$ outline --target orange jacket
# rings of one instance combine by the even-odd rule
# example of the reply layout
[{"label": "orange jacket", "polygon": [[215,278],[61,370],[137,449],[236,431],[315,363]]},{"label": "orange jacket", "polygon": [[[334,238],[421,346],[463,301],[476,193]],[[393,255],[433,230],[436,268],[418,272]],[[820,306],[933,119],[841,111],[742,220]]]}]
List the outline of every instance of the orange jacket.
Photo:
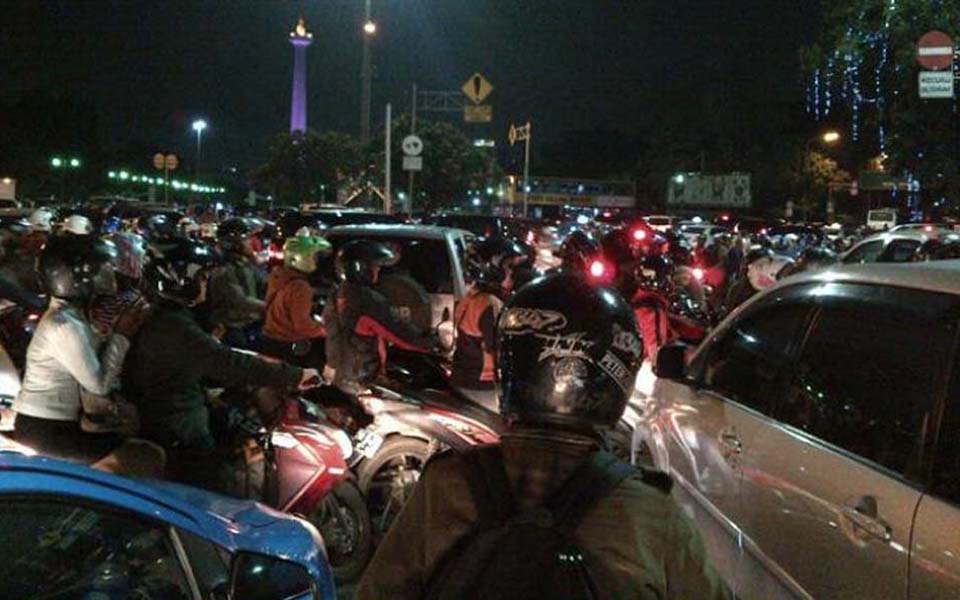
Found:
[{"label": "orange jacket", "polygon": [[263,331],[268,338],[283,342],[293,342],[326,336],[326,329],[323,322],[313,317],[313,290],[305,275],[295,270],[281,266],[274,269],[269,277],[266,298],[266,317]]}]

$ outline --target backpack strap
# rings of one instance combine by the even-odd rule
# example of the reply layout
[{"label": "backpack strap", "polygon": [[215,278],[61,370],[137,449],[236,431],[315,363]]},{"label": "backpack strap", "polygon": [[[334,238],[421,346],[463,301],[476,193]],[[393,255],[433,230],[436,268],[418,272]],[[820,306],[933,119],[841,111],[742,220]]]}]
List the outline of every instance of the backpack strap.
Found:
[{"label": "backpack strap", "polygon": [[584,515],[601,499],[628,477],[637,473],[635,468],[605,451],[596,451],[589,456],[578,466],[557,491],[543,504],[553,516],[554,527],[568,535],[572,535]]},{"label": "backpack strap", "polygon": [[501,449],[498,443],[471,448],[462,453],[462,459],[467,466],[466,477],[471,495],[479,515],[478,529],[495,527],[503,523],[513,514],[515,505],[513,494],[505,468]]}]

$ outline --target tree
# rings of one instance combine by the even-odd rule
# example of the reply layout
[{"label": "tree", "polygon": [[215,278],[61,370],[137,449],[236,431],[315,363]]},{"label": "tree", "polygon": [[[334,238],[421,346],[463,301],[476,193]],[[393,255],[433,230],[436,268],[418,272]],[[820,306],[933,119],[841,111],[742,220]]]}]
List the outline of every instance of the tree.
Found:
[{"label": "tree", "polygon": [[851,175],[839,167],[837,161],[817,151],[806,149],[799,153],[793,170],[791,174],[791,182],[797,191],[797,208],[803,212],[804,221],[812,213],[817,213],[820,206],[824,204],[831,184],[844,183],[851,181]]},{"label": "tree", "polygon": [[956,38],[960,33],[960,4],[953,0],[851,0],[832,4],[825,12],[821,39],[802,52],[807,81],[807,110],[818,119],[846,124],[850,140],[858,145],[858,164],[863,165],[880,155],[887,154],[886,169],[899,177],[919,179],[924,191],[924,199],[929,202],[943,196],[960,198],[960,145],[957,118],[949,101],[919,99],[917,88],[916,42],[922,34],[932,29],[945,30]]},{"label": "tree", "polygon": [[319,133],[309,130],[305,132],[281,133],[275,137],[270,147],[267,162],[253,173],[253,179],[256,185],[270,191],[279,203],[295,205],[307,202],[335,201],[337,188],[343,183],[358,176],[364,167],[362,144],[349,134],[334,132]]},{"label": "tree", "polygon": [[[503,173],[489,149],[475,147],[461,131],[447,123],[417,119],[417,136],[423,140],[423,170],[415,175],[415,193],[414,210],[433,211],[441,207],[466,202],[469,191],[499,186],[503,179]],[[410,131],[410,115],[404,115],[394,121],[391,134],[392,156],[392,179],[396,191],[404,190],[408,175],[402,167],[402,140]],[[371,144],[372,158],[380,168],[376,172],[382,173],[384,139],[382,135]]]}]

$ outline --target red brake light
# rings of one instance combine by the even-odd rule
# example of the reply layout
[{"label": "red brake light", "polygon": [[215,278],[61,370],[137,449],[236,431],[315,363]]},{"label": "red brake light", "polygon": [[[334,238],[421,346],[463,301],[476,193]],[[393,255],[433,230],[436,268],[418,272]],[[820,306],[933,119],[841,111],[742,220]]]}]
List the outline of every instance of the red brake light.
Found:
[{"label": "red brake light", "polygon": [[724,221],[729,221],[730,217],[730,216],[725,214],[721,216],[721,220]]},{"label": "red brake light", "polygon": [[927,232],[931,232],[935,229],[934,228],[932,225],[928,225],[924,227],[924,231]]},{"label": "red brake light", "polygon": [[268,248],[268,255],[270,260],[283,260],[284,254],[282,248],[273,242]]},{"label": "red brake light", "polygon": [[606,272],[606,265],[600,260],[595,260],[591,262],[589,269],[591,275],[595,278],[599,278],[603,277]]},{"label": "red brake light", "polygon": [[694,268],[692,271],[693,277],[699,281],[703,281],[705,274],[704,270],[701,268]]},{"label": "red brake light", "polygon": [[762,228],[760,231],[760,234],[764,236],[766,236],[768,232],[766,228]]},{"label": "red brake light", "polygon": [[635,229],[632,234],[633,239],[636,241],[642,241],[646,239],[647,234],[645,230],[641,229]]}]

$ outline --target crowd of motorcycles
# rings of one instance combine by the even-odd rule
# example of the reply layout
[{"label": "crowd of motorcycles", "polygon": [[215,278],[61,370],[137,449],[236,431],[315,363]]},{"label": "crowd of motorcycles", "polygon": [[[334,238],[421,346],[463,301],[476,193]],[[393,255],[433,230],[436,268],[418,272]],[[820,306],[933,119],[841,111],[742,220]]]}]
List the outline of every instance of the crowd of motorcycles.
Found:
[{"label": "crowd of motorcycles", "polygon": [[[230,484],[218,484],[218,490],[261,501],[281,511],[302,516],[319,529],[325,541],[330,562],[338,581],[352,581],[361,574],[377,543],[407,500],[428,458],[436,452],[496,442],[505,426],[492,407],[472,403],[450,386],[450,354],[420,354],[392,348],[384,375],[356,396],[350,395],[326,384],[292,395],[275,389],[209,390],[215,428],[222,442],[225,474],[216,476]],[[616,288],[640,310],[654,296],[668,320],[667,337],[697,345],[727,312],[757,291],[795,273],[835,262],[836,253],[855,241],[848,237],[826,235],[805,227],[784,228],[750,235],[722,234],[709,238],[689,239],[678,232],[659,231],[640,221],[616,223],[579,222],[548,245],[542,236],[523,236],[515,241],[528,249],[531,269],[555,268],[579,271],[596,284]],[[43,304],[4,298],[0,314],[0,403],[7,407],[0,428],[10,432],[11,404],[17,393],[32,329],[43,311]],[[610,434],[611,449],[632,459],[636,446],[628,415],[621,430]],[[3,272],[23,271],[16,249],[17,231],[5,231]],[[198,235],[195,230],[158,231],[158,223],[147,220],[123,225],[151,239],[159,235]],[[265,270],[272,258],[269,224],[260,219]],[[17,446],[14,440],[4,438],[0,448]],[[545,254],[552,255],[549,261],[537,260]]]}]

